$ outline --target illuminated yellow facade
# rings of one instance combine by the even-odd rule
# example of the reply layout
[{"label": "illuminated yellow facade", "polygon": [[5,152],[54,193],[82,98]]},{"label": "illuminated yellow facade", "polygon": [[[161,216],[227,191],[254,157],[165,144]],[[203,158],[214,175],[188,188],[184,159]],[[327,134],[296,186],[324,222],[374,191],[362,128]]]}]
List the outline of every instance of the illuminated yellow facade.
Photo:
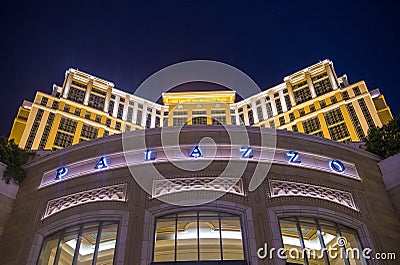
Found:
[{"label": "illuminated yellow facade", "polygon": [[179,92],[162,93],[163,105],[153,102],[115,88],[113,83],[74,69],[67,70],[63,86],[54,85],[52,94],[37,92],[33,103],[25,102],[18,112],[10,136],[22,148],[34,150],[55,150],[107,135],[140,129],[197,124],[220,124],[270,127],[316,135],[342,142],[361,141],[371,126],[381,126],[393,118],[383,96],[378,89],[369,92],[364,81],[349,84],[346,75],[337,78],[331,60],[325,60],[284,78],[284,82],[241,101],[235,102],[235,91]]}]

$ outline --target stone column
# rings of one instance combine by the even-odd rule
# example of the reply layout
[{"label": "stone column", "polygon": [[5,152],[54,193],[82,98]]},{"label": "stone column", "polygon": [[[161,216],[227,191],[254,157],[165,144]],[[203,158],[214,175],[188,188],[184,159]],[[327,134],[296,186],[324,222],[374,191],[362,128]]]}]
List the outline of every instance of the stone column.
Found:
[{"label": "stone column", "polygon": [[332,63],[329,63],[325,65],[325,68],[326,70],[332,85],[333,89],[334,90],[335,90],[339,88],[338,83],[332,69]]},{"label": "stone column", "polygon": [[311,93],[312,98],[313,98],[317,97],[316,92],[314,86],[312,82],[310,73],[307,68],[307,70],[304,71],[305,76]]},{"label": "stone column", "polygon": [[116,96],[114,102],[114,106],[112,116],[116,118],[118,113],[118,111],[120,100],[120,96]]},{"label": "stone column", "polygon": [[290,96],[291,105],[294,106],[296,105],[296,102],[292,86],[290,82],[290,78],[289,77],[285,77],[284,80],[286,85],[286,89],[287,87],[289,98]]},{"label": "stone column", "polygon": [[86,90],[85,95],[84,101],[83,103],[84,105],[88,105],[91,91],[93,85],[94,79],[91,77],[89,80]]},{"label": "stone column", "polygon": [[[127,119],[128,109],[129,105],[130,97],[127,93],[125,97],[125,102],[123,111],[122,120],[126,121]],[[131,122],[130,120],[129,122]]]},{"label": "stone column", "polygon": [[277,109],[274,97],[274,93],[271,91],[269,91],[268,94],[270,98],[271,105],[273,116],[275,116],[279,113],[277,113]]},{"label": "stone column", "polygon": [[112,90],[113,86],[113,84],[109,84],[107,90],[105,101],[104,108],[104,112],[106,112],[107,113],[109,108],[109,104],[111,99]]},{"label": "stone column", "polygon": [[66,72],[68,73],[67,74],[66,81],[62,96],[63,98],[67,98],[68,96],[69,91],[70,89],[70,85],[71,85],[74,73],[70,70]]},{"label": "stone column", "polygon": [[286,103],[283,92],[282,88],[278,93],[279,93],[279,97],[281,102],[282,110],[283,112],[287,112],[288,109]]}]

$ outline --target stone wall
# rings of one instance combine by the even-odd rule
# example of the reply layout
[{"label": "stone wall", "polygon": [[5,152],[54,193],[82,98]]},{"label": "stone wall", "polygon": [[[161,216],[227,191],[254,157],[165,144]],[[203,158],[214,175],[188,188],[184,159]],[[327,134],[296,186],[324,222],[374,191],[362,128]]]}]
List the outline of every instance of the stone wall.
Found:
[{"label": "stone wall", "polygon": [[0,240],[1,240],[5,226],[10,215],[18,189],[18,185],[12,183],[8,184],[5,183],[2,178],[6,167],[7,166],[2,163],[0,163],[0,174],[1,178],[0,183]]},{"label": "stone wall", "polygon": [[380,170],[381,170],[383,179],[387,190],[391,198],[393,204],[400,219],[400,154],[395,155],[383,160],[378,163]]}]

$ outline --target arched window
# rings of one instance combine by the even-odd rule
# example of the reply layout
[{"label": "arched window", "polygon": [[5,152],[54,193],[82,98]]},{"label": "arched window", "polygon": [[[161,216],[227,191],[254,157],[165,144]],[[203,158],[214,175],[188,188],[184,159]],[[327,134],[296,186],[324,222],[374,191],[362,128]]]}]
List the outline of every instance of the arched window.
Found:
[{"label": "arched window", "polygon": [[164,264],[164,262],[196,261],[195,265],[199,261],[230,261],[226,264],[243,264],[244,258],[241,223],[238,216],[220,212],[197,211],[195,212],[186,212],[165,216],[157,219],[156,224],[154,252],[153,264]]},{"label": "arched window", "polygon": [[294,265],[300,264],[333,265],[362,265],[366,264],[362,256],[362,252],[361,245],[356,232],[349,228],[338,223],[317,218],[293,217],[288,218],[283,218],[279,219],[281,235],[284,247],[286,251],[286,256],[287,264]]},{"label": "arched window", "polygon": [[114,257],[116,242],[118,228],[118,224],[114,222],[95,222],[91,223],[87,223],[65,229],[45,238],[41,250],[37,265],[68,265],[66,264],[79,265],[93,264],[112,265],[114,262]]}]

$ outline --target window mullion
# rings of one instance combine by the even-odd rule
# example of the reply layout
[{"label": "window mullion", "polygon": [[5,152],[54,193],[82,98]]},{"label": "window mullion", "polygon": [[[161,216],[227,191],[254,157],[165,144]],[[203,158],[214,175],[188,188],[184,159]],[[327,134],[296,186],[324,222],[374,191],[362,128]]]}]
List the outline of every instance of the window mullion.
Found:
[{"label": "window mullion", "polygon": [[101,236],[103,224],[103,222],[102,222],[99,224],[98,231],[96,239],[96,243],[94,252],[93,256],[92,265],[95,265],[96,263],[97,258],[98,254],[99,247]]},{"label": "window mullion", "polygon": [[[346,245],[340,244],[340,247],[343,254],[343,258],[345,263],[345,265],[350,265],[349,259],[348,259],[345,246]],[[337,223],[335,223],[337,234],[338,238],[342,238],[341,232]]]},{"label": "window mullion", "polygon": [[198,261],[200,261],[200,241],[199,226],[199,211],[197,211],[197,249],[198,257]]},{"label": "window mullion", "polygon": [[79,255],[79,251],[82,239],[83,229],[84,225],[82,224],[80,227],[79,231],[78,238],[75,249],[74,254],[72,265],[75,265],[77,261]]},{"label": "window mullion", "polygon": [[219,228],[220,244],[220,254],[221,260],[225,260],[223,258],[223,254],[222,239],[222,230],[221,219],[221,215],[219,211],[218,214]]},{"label": "window mullion", "polygon": [[302,251],[304,258],[305,265],[309,265],[308,259],[307,255],[304,255],[304,253],[308,253],[305,250],[305,246],[303,237],[299,221],[297,217],[296,218],[296,224],[299,238],[301,247],[302,249]]},{"label": "window mullion", "polygon": [[322,234],[319,223],[318,219],[315,219],[315,220],[317,227],[317,233],[320,243],[323,253],[324,258],[326,265],[330,265],[329,258],[328,259],[325,243],[323,239]]},{"label": "window mullion", "polygon": [[63,230],[60,235],[56,254],[54,261],[54,263],[52,264],[56,265],[58,264],[60,257],[62,245],[62,241],[64,236],[64,230]]},{"label": "window mullion", "polygon": [[174,250],[174,261],[177,261],[177,240],[178,240],[177,236],[178,220],[178,214],[176,214],[175,217],[175,235]]}]

